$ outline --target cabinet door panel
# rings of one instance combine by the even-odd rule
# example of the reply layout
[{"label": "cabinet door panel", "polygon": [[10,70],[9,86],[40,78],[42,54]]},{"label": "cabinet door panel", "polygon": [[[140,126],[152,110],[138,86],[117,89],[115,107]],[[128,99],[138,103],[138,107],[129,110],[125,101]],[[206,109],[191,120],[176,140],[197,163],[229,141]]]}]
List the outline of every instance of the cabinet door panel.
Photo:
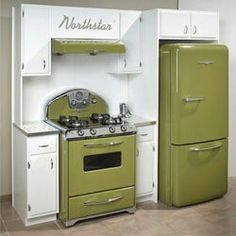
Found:
[{"label": "cabinet door panel", "polygon": [[44,75],[49,73],[49,57],[50,59],[49,51],[50,53],[49,47],[50,41],[49,37],[50,23],[50,13],[49,8],[45,7],[36,7],[34,6],[30,7],[28,6],[23,8],[24,15],[23,20],[23,50],[22,55],[23,53],[22,63],[24,64],[23,71],[22,70],[23,75],[38,75],[42,74]]},{"label": "cabinet door panel", "polygon": [[136,181],[136,195],[139,196],[145,195],[151,193],[152,193],[153,189],[153,143],[151,142],[142,142],[137,144],[138,148],[137,163],[137,167],[136,176],[137,174]]},{"label": "cabinet door panel", "polygon": [[42,214],[46,213],[55,212],[57,209],[56,192],[57,187],[56,158],[56,154],[43,154],[39,155],[31,156],[29,160],[29,165],[27,178],[28,184],[28,203],[30,206],[29,217],[33,217]]},{"label": "cabinet door panel", "polygon": [[195,13],[191,13],[191,37],[196,38],[216,38],[218,37],[218,33],[219,21],[217,13],[201,13],[193,12]]},{"label": "cabinet door panel", "polygon": [[190,21],[190,13],[188,12],[175,11],[171,10],[172,11],[165,11],[165,10],[160,12],[160,37],[163,38],[188,38],[190,34],[189,35]]}]

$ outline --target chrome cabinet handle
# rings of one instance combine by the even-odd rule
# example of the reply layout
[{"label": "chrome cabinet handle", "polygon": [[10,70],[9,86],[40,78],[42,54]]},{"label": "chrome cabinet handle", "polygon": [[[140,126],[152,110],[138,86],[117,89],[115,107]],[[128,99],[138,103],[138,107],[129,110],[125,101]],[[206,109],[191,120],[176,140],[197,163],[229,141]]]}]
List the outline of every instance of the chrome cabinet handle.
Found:
[{"label": "chrome cabinet handle", "polygon": [[88,201],[83,203],[84,206],[90,206],[103,205],[107,204],[112,203],[119,200],[123,198],[122,196],[116,196],[118,197],[111,198],[107,200],[103,201]]},{"label": "chrome cabinet handle", "polygon": [[187,34],[188,32],[188,26],[186,24],[184,27],[184,34]]},{"label": "chrome cabinet handle", "polygon": [[124,68],[128,67],[127,66],[127,61],[128,60],[124,59]]},{"label": "chrome cabinet handle", "polygon": [[144,134],[140,134],[140,136],[147,136],[149,134],[145,133]]},{"label": "chrome cabinet handle", "polygon": [[43,69],[47,68],[46,67],[46,60],[43,60]]},{"label": "chrome cabinet handle", "polygon": [[37,147],[41,148],[45,148],[49,146],[50,145],[40,145]]},{"label": "chrome cabinet handle", "polygon": [[212,150],[220,148],[222,145],[222,143],[220,143],[213,146],[204,148],[197,147],[194,147],[190,148],[190,151],[194,152],[198,152]]},{"label": "chrome cabinet handle", "polygon": [[216,62],[214,61],[198,61],[198,64],[209,65],[210,64],[214,64]]},{"label": "chrome cabinet handle", "polygon": [[102,147],[113,146],[120,145],[124,142],[112,142],[108,143],[98,143],[84,144],[84,147],[91,148],[97,148]]},{"label": "chrome cabinet handle", "polygon": [[185,97],[184,99],[183,97],[183,101],[186,103],[188,103],[202,101],[205,99],[202,97]]},{"label": "chrome cabinet handle", "polygon": [[194,36],[197,32],[197,28],[195,24],[193,27],[193,34]]},{"label": "chrome cabinet handle", "polygon": [[51,168],[52,170],[54,166],[53,159],[51,159]]}]

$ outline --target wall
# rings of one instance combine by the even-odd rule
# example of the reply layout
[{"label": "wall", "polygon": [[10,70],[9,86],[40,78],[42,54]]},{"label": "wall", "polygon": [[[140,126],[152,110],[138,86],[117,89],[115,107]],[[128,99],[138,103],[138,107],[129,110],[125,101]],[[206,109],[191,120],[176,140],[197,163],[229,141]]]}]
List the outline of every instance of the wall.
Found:
[{"label": "wall", "polygon": [[67,5],[85,7],[94,7],[107,8],[124,9],[143,10],[155,8],[177,8],[177,0],[148,0],[144,1],[142,0],[130,1],[122,0],[118,1],[112,0],[111,1],[103,0],[98,1],[94,0],[66,0],[68,1],[60,0],[0,0],[0,73],[0,151],[1,149],[0,158],[0,195],[6,195],[11,193],[11,123],[11,101],[10,103],[11,95],[11,83],[10,85],[11,77],[11,8],[17,3],[47,4],[52,5]]},{"label": "wall", "polygon": [[235,16],[236,8],[236,2],[233,0],[228,0],[227,3],[222,0],[207,0],[209,1],[201,0],[195,1],[183,0],[179,0],[179,9],[188,10],[201,10],[218,11],[220,16],[220,43],[228,45],[229,51],[229,176],[236,176],[236,160],[234,155],[236,152],[236,128],[235,124],[236,116],[236,82],[235,78],[236,72],[236,45],[235,40],[236,32],[235,34],[236,24],[236,20]]}]

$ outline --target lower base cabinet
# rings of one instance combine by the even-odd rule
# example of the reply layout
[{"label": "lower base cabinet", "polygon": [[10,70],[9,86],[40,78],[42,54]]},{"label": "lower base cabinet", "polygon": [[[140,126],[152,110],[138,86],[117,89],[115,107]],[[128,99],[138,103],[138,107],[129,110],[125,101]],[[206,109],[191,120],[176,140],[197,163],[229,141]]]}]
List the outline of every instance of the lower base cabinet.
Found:
[{"label": "lower base cabinet", "polygon": [[56,219],[58,211],[58,143],[58,134],[53,134],[38,136],[27,136],[19,128],[13,127],[13,140],[14,144],[13,155],[13,206],[23,222],[26,226],[50,221]]},{"label": "lower base cabinet", "polygon": [[154,153],[153,136],[153,132],[154,128],[151,124],[150,126],[138,127],[137,130],[137,148],[136,169],[136,197],[140,197],[152,194],[153,192],[153,188],[154,162]]}]

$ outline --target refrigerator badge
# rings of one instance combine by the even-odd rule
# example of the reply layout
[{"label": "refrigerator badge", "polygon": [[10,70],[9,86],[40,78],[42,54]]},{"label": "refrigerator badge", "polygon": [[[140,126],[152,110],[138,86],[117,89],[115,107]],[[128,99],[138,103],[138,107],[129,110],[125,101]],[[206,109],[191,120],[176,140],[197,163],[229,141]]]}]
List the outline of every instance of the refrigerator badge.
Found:
[{"label": "refrigerator badge", "polygon": [[66,15],[65,14],[61,22],[58,27],[59,28],[63,28],[67,30],[69,29],[76,30],[85,30],[104,31],[108,31],[112,30],[112,28],[111,24],[106,23],[105,24],[101,18],[99,21],[92,21],[91,18],[85,18],[84,20],[80,21],[76,21],[75,17],[70,17]]}]

